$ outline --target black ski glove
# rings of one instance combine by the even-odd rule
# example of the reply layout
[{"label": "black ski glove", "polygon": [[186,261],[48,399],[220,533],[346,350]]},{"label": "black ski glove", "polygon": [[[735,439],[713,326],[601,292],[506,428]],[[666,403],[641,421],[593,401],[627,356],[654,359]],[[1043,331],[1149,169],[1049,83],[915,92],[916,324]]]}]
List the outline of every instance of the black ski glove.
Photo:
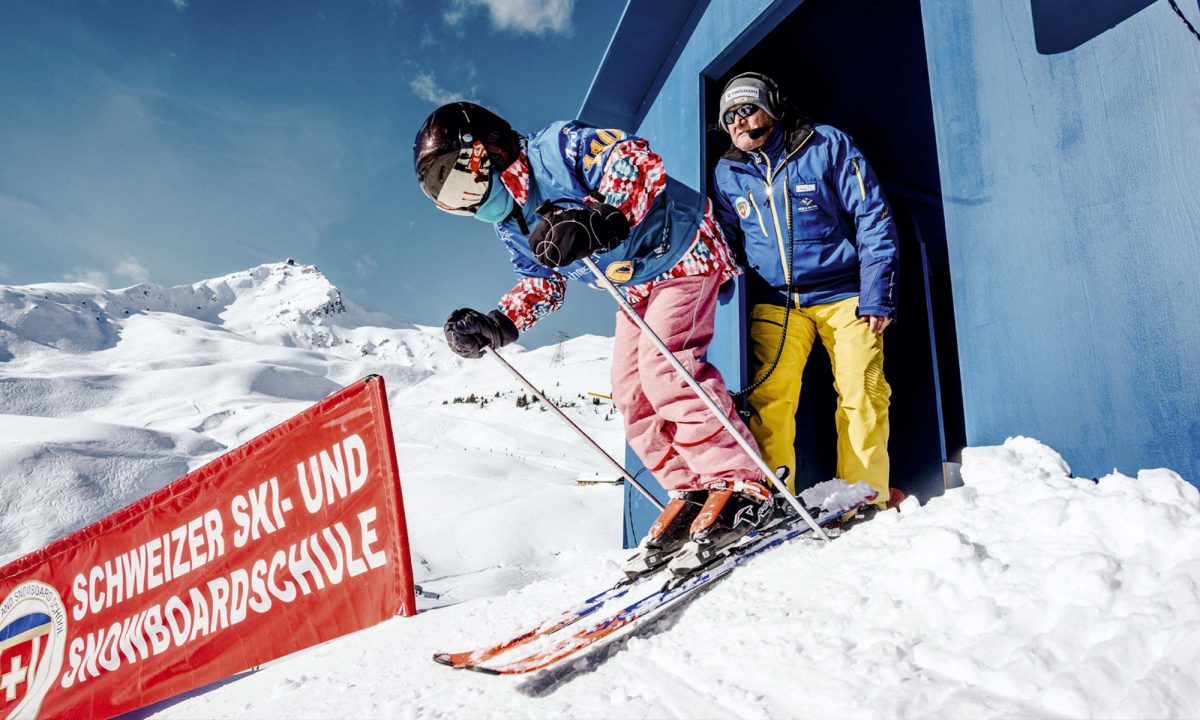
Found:
[{"label": "black ski glove", "polygon": [[595,253],[609,251],[616,247],[630,235],[629,221],[617,207],[602,203],[581,207],[562,208],[547,203],[538,209],[543,219],[534,230],[530,239],[530,245],[538,262],[548,268],[559,268]]},{"label": "black ski glove", "polygon": [[450,348],[458,355],[472,359],[482,357],[484,348],[489,347],[496,349],[513,342],[518,338],[518,329],[510,319],[497,309],[485,314],[469,308],[462,308],[452,312],[445,323],[444,332]]}]

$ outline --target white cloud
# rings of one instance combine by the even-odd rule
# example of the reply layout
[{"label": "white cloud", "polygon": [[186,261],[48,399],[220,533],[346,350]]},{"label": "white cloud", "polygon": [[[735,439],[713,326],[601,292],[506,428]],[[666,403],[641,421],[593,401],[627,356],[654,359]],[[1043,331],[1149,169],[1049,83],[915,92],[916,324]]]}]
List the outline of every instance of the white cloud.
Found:
[{"label": "white cloud", "polygon": [[149,271],[132,255],[127,254],[115,263],[112,270],[114,275],[127,280],[134,284],[145,282],[149,279]]},{"label": "white cloud", "polygon": [[481,8],[487,8],[493,27],[498,30],[511,30],[516,32],[541,35],[549,33],[571,34],[571,21],[575,0],[453,0],[451,8],[443,14],[444,21],[451,26],[459,25],[466,16]]},{"label": "white cloud", "polygon": [[[130,284],[135,284],[146,281],[149,277],[149,271],[133,255],[127,254],[112,264],[111,275]],[[96,268],[77,267],[63,274],[62,279],[68,282],[83,283],[102,289],[113,288],[114,284],[110,274]]]},{"label": "white cloud", "polygon": [[106,274],[101,271],[90,268],[76,267],[63,275],[62,279],[68,282],[86,284],[100,289],[109,288],[109,280]]},{"label": "white cloud", "polygon": [[424,49],[432,48],[437,44],[437,40],[428,24],[422,26],[422,32],[419,41],[419,46]]},{"label": "white cloud", "polygon": [[451,102],[469,99],[475,93],[476,87],[471,87],[465,92],[452,91],[439,85],[432,71],[423,71],[416,74],[409,84],[413,92],[419,97],[437,105],[441,105]]},{"label": "white cloud", "polygon": [[372,274],[378,268],[378,264],[369,253],[354,261],[353,265],[357,274],[361,276],[367,276]]},{"label": "white cloud", "polygon": [[171,4],[179,11],[182,12],[187,8],[189,0],[170,0]]}]

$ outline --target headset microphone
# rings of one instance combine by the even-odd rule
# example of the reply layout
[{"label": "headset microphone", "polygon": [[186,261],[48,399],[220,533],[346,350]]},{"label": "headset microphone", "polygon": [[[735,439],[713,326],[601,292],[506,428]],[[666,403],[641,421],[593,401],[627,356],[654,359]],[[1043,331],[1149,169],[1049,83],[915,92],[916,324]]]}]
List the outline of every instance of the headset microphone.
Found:
[{"label": "headset microphone", "polygon": [[773,126],[768,126],[766,127],[760,127],[752,129],[747,133],[751,140],[755,140],[767,134],[772,130]]}]

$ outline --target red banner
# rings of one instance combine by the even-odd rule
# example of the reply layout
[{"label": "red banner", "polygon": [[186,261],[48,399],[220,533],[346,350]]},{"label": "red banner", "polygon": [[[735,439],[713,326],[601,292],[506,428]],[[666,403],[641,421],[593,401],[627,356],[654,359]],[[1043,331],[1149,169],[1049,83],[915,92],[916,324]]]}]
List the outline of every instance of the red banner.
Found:
[{"label": "red banner", "polygon": [[383,380],[374,375],[336,393],[302,413],[136,503],[0,569],[0,718],[111,717],[204,685],[290,653],[416,610],[402,501]]}]

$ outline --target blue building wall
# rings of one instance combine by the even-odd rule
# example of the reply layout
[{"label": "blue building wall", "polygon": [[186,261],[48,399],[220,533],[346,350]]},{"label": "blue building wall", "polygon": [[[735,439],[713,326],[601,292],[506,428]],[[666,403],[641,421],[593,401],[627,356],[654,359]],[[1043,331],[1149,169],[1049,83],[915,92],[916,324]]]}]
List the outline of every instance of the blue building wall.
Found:
[{"label": "blue building wall", "polygon": [[[1078,476],[1168,466],[1200,485],[1200,225],[1200,45],[1165,1],[1081,2],[922,0],[952,276],[968,442],[973,445],[995,444],[1016,433],[1035,437],[1060,451]],[[1200,6],[1193,0],[1177,1],[1197,25]]]}]

